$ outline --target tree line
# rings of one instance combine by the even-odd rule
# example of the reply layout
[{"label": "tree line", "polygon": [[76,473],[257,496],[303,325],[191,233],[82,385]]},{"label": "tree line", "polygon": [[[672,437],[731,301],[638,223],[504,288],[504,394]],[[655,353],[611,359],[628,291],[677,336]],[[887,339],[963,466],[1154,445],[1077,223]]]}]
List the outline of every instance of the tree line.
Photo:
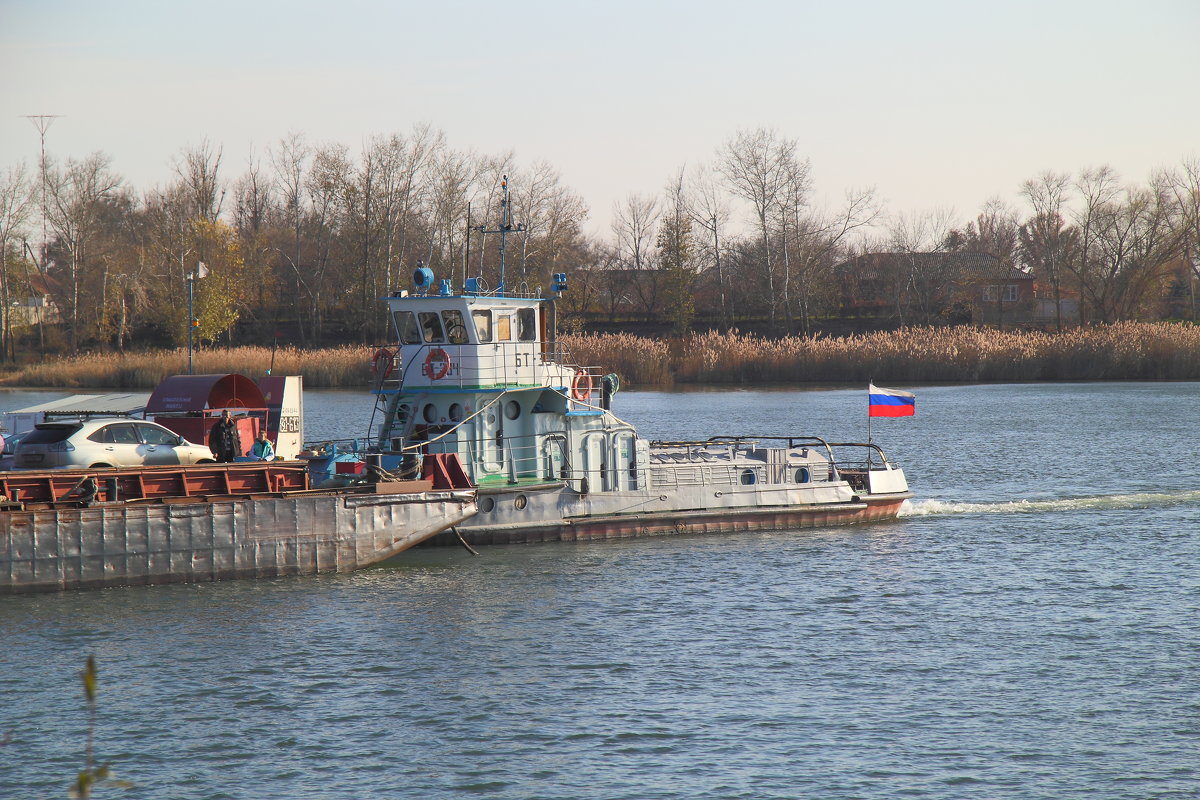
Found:
[{"label": "tree line", "polygon": [[[166,184],[143,190],[127,184],[104,153],[15,164],[0,175],[0,351],[9,359],[22,351],[176,345],[188,339],[187,287],[192,286],[194,333],[200,342],[264,343],[283,331],[291,344],[309,347],[340,342],[375,342],[390,339],[380,296],[409,288],[413,269],[423,264],[458,287],[470,276],[481,276],[485,287],[498,285],[500,202],[507,177],[513,230],[506,236],[507,290],[537,292],[557,272],[569,272],[572,289],[563,297],[561,320],[569,326],[633,315],[685,333],[701,321],[709,328],[729,331],[754,319],[772,334],[805,333],[845,304],[846,266],[861,253],[988,253],[1003,267],[1029,271],[1060,308],[1065,297],[1079,302],[1079,323],[1161,317],[1163,299],[1184,274],[1189,290],[1200,261],[1200,160],[1157,171],[1144,183],[1126,183],[1109,167],[1039,175],[1021,185],[1015,206],[996,198],[965,224],[945,210],[888,216],[873,189],[851,190],[832,208],[814,204],[810,161],[800,154],[798,142],[766,129],[741,130],[719,146],[710,161],[674,171],[656,196],[632,194],[616,204],[607,236],[585,233],[589,207],[549,163],[520,164],[512,152],[486,156],[450,146],[443,131],[420,124],[407,133],[371,137],[356,154],[340,143],[312,143],[302,134],[286,135],[231,178],[221,148],[205,141],[177,152]],[[950,320],[948,260],[914,258],[897,281],[889,322],[939,324]]]}]

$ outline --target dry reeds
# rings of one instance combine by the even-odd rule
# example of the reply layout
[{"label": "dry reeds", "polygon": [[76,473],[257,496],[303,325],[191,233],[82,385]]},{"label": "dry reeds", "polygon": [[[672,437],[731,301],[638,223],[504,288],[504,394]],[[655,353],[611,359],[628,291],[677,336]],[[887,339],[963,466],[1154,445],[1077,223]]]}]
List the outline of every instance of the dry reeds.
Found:
[{"label": "dry reeds", "polygon": [[656,364],[651,379],[666,372],[675,382],[726,384],[893,381],[898,382],[992,382],[1031,381],[1200,379],[1200,327],[1185,324],[1125,322],[1052,333],[1036,331],[1008,331],[971,327],[940,328],[920,327],[834,338],[792,336],[773,340],[745,334],[702,333],[648,347],[635,337],[602,336],[572,337],[572,349],[589,353],[592,363],[613,364],[621,376],[639,384],[661,382],[634,378],[643,361],[635,358],[628,375],[623,368],[635,353],[669,351],[669,365]]},{"label": "dry reeds", "polygon": [[616,372],[626,384],[634,385],[662,385],[671,383],[673,369],[671,349],[667,342],[621,333],[562,336],[558,339],[576,364],[598,366],[601,372]]},{"label": "dry reeds", "polygon": [[[187,356],[185,348],[170,350],[117,354],[81,354],[25,367],[4,376],[3,382],[9,385],[73,388],[153,388],[166,377],[186,372]],[[370,349],[360,346],[345,346],[318,350],[303,350],[292,346],[275,349],[273,375],[303,375],[306,387],[361,387],[368,381]],[[272,364],[272,348],[248,346],[225,349],[196,350],[193,354],[193,373],[198,374],[238,373],[254,377],[264,376]]]},{"label": "dry reeds", "polygon": [[[870,380],[912,383],[1107,380],[1200,380],[1200,327],[1186,324],[1126,322],[1051,333],[966,327],[944,328],[920,327],[834,338],[792,336],[774,340],[738,333],[702,333],[665,341],[624,334],[562,335],[559,340],[576,363],[618,373],[627,385],[662,385],[680,383],[737,384],[814,382],[861,383]],[[153,388],[165,377],[186,371],[185,349],[139,353],[79,355],[18,369],[2,378],[7,385],[77,388]],[[368,385],[371,347],[345,346],[319,350],[280,347],[274,352],[274,375],[303,375],[306,387],[355,388]],[[198,374],[239,373],[254,377],[264,375],[272,363],[272,350],[266,346],[195,351],[193,371]]]}]

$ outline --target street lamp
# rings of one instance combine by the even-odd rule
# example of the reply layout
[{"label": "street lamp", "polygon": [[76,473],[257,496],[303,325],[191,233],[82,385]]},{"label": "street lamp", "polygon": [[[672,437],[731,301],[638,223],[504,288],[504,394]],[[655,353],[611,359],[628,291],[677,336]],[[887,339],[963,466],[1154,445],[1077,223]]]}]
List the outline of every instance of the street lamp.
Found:
[{"label": "street lamp", "polygon": [[187,315],[188,339],[188,353],[187,374],[193,374],[193,335],[198,323],[193,314],[193,290],[194,280],[206,277],[210,273],[204,262],[198,262],[198,267],[196,273],[188,272],[187,277],[187,298],[188,302]]}]

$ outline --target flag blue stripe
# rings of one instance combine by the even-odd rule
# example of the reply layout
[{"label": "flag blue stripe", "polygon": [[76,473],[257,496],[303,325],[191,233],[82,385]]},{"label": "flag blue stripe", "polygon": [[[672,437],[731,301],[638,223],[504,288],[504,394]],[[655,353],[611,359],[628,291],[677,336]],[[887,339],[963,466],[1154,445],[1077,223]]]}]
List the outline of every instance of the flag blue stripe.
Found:
[{"label": "flag blue stripe", "polygon": [[870,405],[893,405],[897,406],[910,405],[915,405],[915,398],[911,397],[904,397],[892,395],[886,395],[872,394],[868,396]]}]

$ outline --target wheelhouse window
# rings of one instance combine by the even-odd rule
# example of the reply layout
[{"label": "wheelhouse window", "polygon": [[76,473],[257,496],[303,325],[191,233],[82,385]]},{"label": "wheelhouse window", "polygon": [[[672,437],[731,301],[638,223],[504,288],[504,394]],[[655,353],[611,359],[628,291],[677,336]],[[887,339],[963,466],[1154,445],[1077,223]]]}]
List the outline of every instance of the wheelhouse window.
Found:
[{"label": "wheelhouse window", "polygon": [[414,313],[410,311],[396,311],[393,316],[399,342],[406,344],[420,344],[421,340],[420,333]]},{"label": "wheelhouse window", "polygon": [[496,339],[499,341],[512,341],[512,318],[510,314],[497,314],[495,321],[496,325]]},{"label": "wheelhouse window", "polygon": [[461,312],[457,310],[447,310],[442,313],[443,321],[448,339],[451,344],[466,344],[469,340],[469,335]]},{"label": "wheelhouse window", "polygon": [[443,332],[440,318],[437,312],[419,312],[419,319],[424,340],[427,343],[440,343],[445,341],[445,337]]},{"label": "wheelhouse window", "polygon": [[518,336],[521,341],[533,341],[537,339],[537,314],[536,309],[530,308],[518,309]]},{"label": "wheelhouse window", "polygon": [[488,310],[474,310],[472,316],[477,334],[477,340],[482,343],[492,341],[492,327],[491,312]]}]

